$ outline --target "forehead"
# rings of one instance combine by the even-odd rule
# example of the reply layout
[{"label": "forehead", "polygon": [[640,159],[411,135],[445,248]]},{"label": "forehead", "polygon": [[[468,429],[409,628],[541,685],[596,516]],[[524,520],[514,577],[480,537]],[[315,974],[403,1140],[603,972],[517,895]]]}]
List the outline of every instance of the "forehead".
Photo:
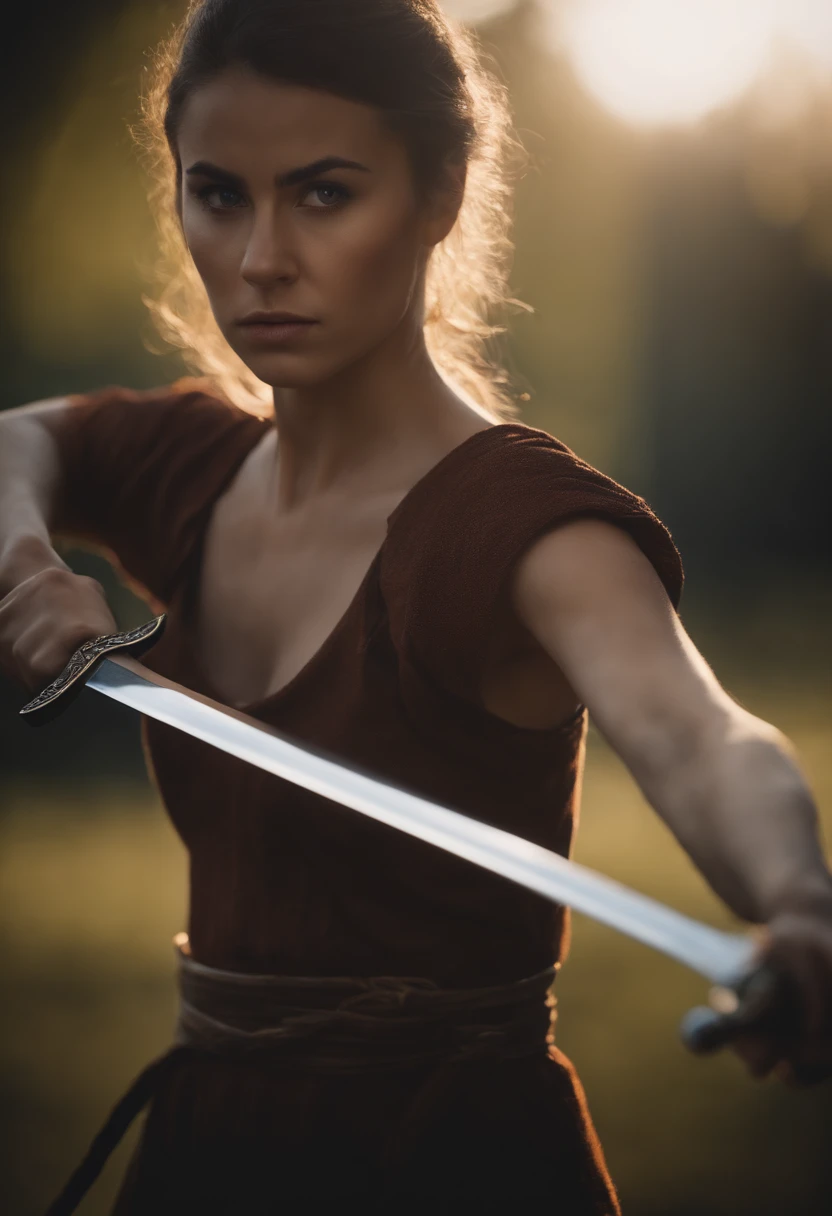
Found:
[{"label": "forehead", "polygon": [[228,68],[211,81],[194,89],[184,104],[176,137],[182,163],[195,159],[208,159],[229,168],[254,163],[268,155],[270,163],[263,168],[271,172],[274,164],[304,163],[332,153],[358,160],[381,162],[402,156],[399,140],[385,127],[378,109],[319,90],[263,77],[242,68]]}]

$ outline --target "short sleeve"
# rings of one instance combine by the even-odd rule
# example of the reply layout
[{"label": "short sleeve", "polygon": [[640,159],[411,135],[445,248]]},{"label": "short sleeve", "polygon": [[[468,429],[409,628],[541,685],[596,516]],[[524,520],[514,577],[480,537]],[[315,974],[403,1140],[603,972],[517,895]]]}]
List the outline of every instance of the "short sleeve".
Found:
[{"label": "short sleeve", "polygon": [[204,515],[254,445],[266,432],[267,424],[206,391],[203,381],[186,377],[169,385],[143,391],[112,385],[87,393],[72,394],[56,435],[61,455],[63,491],[59,516],[61,533],[90,540],[106,549],[125,573],[163,605],[169,602]]},{"label": "short sleeve", "polygon": [[513,566],[532,543],[551,528],[578,517],[598,517],[625,529],[652,563],[674,607],[678,606],[684,579],[681,558],[667,528],[642,499],[577,457],[568,447],[544,431],[511,422],[479,431],[444,458],[409,494],[392,517],[381,577],[391,636],[401,660],[452,694],[479,705],[480,678],[494,613]]}]

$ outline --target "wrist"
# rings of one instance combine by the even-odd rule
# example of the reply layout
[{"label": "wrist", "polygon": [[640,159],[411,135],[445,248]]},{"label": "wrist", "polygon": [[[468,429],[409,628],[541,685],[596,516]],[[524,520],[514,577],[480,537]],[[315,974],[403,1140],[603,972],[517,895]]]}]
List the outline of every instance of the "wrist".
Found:
[{"label": "wrist", "polygon": [[6,543],[0,551],[0,598],[4,597],[17,586],[42,570],[50,568],[69,569],[67,565],[60,557],[47,537],[31,534],[14,538]]},{"label": "wrist", "polygon": [[817,913],[832,914],[832,873],[823,865],[816,870],[805,874],[778,892],[777,896],[769,901],[767,920],[786,914]]}]

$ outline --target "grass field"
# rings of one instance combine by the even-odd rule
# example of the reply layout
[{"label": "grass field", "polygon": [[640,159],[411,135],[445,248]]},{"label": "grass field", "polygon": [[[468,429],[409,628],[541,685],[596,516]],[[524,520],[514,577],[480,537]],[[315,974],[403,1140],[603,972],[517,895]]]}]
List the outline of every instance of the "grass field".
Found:
[{"label": "grass field", "polygon": [[[3,971],[2,1048],[5,1216],[35,1216],[59,1188],[113,1102],[139,1069],[169,1043],[174,1010],[172,935],[185,923],[185,857],[177,839],[149,791],[132,788],[93,788],[68,796],[33,783],[4,790],[7,804],[0,822]],[[627,1216],[818,1216],[832,1212],[832,1084],[802,1091],[750,1080],[735,1056],[695,1059],[680,1046],[676,1029],[683,1012],[706,997],[706,984],[684,968],[576,915],[571,955],[559,981],[559,1044],[577,1065]],[[597,737],[591,736],[576,858],[711,924],[737,927],[639,794],[623,767]],[[800,685],[771,679],[739,692],[745,705],[776,723],[794,738],[822,807],[832,809],[832,700],[810,672]],[[136,1133],[134,1128],[80,1211],[88,1216],[107,1212]]]}]

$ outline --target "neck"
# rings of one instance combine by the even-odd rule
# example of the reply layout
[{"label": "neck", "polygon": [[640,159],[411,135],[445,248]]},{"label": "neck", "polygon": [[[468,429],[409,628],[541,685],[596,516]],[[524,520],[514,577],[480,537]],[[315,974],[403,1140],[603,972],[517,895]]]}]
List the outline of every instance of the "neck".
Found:
[{"label": "neck", "polygon": [[427,351],[421,326],[415,334],[402,327],[364,358],[325,381],[310,387],[274,388],[274,409],[279,440],[276,446],[278,508],[289,511],[331,491],[349,490],[353,485],[382,490],[394,487],[410,465],[418,468],[421,456],[452,443],[462,421],[489,416],[463,401],[442,379]]}]

